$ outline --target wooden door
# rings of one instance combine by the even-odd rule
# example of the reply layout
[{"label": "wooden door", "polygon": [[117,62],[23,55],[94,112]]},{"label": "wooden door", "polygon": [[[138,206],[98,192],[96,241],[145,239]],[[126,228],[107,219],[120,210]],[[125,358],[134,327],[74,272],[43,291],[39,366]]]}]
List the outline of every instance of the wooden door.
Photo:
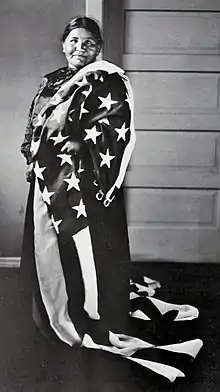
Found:
[{"label": "wooden door", "polygon": [[220,260],[220,248],[219,199],[220,179],[219,166],[220,154],[219,141],[220,119],[219,84],[220,66],[220,1],[216,0],[209,1],[201,0],[190,1],[186,0],[124,0],[123,12],[122,64],[132,84],[135,98],[135,122],[137,133],[137,143],[126,182],[128,222],[132,257],[137,260],[211,261],[216,262]]}]

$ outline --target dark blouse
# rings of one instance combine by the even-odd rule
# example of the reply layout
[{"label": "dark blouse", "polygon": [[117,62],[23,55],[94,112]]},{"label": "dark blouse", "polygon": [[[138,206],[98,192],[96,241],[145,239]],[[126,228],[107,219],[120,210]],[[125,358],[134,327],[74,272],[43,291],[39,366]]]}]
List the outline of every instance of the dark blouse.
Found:
[{"label": "dark blouse", "polygon": [[32,159],[30,149],[33,133],[33,124],[36,117],[42,108],[48,101],[57,91],[61,86],[65,82],[69,80],[77,72],[69,67],[63,67],[52,72],[44,76],[40,84],[36,94],[31,104],[28,116],[28,121],[25,132],[24,139],[21,145],[21,152],[26,159],[27,164],[31,163]]}]

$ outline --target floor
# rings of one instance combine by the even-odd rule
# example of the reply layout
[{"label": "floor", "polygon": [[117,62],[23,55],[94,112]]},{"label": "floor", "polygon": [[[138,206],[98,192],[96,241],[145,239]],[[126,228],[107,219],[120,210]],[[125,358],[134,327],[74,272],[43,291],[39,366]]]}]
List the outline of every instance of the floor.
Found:
[{"label": "floor", "polygon": [[122,359],[108,354],[82,349],[71,349],[63,345],[51,345],[39,334],[31,320],[29,311],[30,301],[25,290],[21,291],[19,287],[19,269],[0,268],[0,392],[114,392],[165,392],[169,391],[182,392],[220,392],[220,311],[220,264],[147,263],[135,263],[134,270],[161,281],[162,287],[159,293],[160,297],[167,301],[179,303],[189,303],[199,308],[200,312],[200,319],[194,325],[196,336],[204,340],[204,346],[185,379],[180,379],[172,383],[161,377],[156,376],[151,372]]}]

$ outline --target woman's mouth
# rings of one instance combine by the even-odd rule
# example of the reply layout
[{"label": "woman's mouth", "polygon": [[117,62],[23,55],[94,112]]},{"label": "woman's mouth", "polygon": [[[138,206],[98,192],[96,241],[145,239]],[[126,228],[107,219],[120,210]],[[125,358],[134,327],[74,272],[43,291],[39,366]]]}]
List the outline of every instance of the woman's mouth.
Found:
[{"label": "woman's mouth", "polygon": [[82,59],[86,58],[86,56],[82,54],[74,53],[73,52],[72,57],[76,57]]}]

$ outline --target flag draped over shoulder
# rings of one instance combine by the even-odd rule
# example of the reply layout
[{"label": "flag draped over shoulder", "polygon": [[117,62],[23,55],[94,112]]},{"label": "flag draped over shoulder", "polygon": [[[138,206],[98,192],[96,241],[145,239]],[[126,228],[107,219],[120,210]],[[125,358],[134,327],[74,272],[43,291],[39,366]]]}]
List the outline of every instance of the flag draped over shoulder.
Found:
[{"label": "flag draped over shoulder", "polygon": [[[44,155],[47,146],[48,160],[52,159],[49,163],[55,171],[55,163],[59,172],[61,167],[67,164],[72,168],[73,164],[72,157],[68,152],[68,146],[72,141],[73,151],[80,153],[80,145],[85,142],[93,160],[94,176],[99,193],[96,197],[104,202],[104,206],[108,206],[114,198],[115,193],[122,185],[135,143],[135,135],[133,119],[133,97],[129,81],[121,69],[103,60],[86,66],[60,88],[38,115],[35,125],[34,136],[31,147],[32,155],[36,157],[37,164],[35,168],[36,175],[43,181],[42,168],[39,163],[42,149]],[[83,166],[69,170],[67,176],[74,171],[80,176],[83,171]],[[79,186],[73,186],[74,178],[70,177],[72,182],[68,185],[77,190]],[[46,139],[46,144],[40,142]],[[49,154],[50,149],[53,148],[53,152]],[[55,157],[54,150],[57,153]]]},{"label": "flag draped over shoulder", "polygon": [[[100,212],[96,219],[102,219],[103,229],[106,225],[105,216],[111,209],[116,201],[126,173],[135,143],[133,96],[130,84],[123,70],[105,61],[98,61],[83,68],[62,85],[43,107],[35,118],[31,150],[32,158],[34,162],[35,186],[33,205],[34,225],[34,242],[36,269],[42,301],[51,327],[59,339],[70,345],[79,344],[88,348],[99,349],[120,355],[174,381],[176,377],[184,377],[184,366],[196,356],[202,345],[201,339],[177,341],[170,345],[165,341],[157,345],[147,341],[144,335],[138,338],[119,331],[115,332],[108,330],[108,344],[98,344],[89,333],[80,334],[73,317],[69,315],[70,290],[68,286],[68,273],[62,259],[63,250],[71,240],[77,254],[83,286],[83,310],[89,319],[98,323],[102,323],[102,287],[106,284],[100,283],[104,273],[99,273],[97,250],[97,241],[92,230],[90,212],[94,208],[87,202],[88,198],[99,204]],[[131,281],[130,304],[131,302],[130,317],[145,323],[147,329],[150,322],[154,321],[155,314],[164,317],[175,314],[171,322],[187,322],[198,317],[198,310],[191,306],[169,304],[154,298],[155,290],[160,284],[145,277],[140,283]],[[102,253],[107,256],[113,245],[113,232],[117,233],[116,224],[106,240],[106,247]],[[152,360],[152,352],[160,353],[163,362]],[[73,260],[74,255],[69,254],[69,264]],[[120,244],[115,247],[120,251]]]}]

